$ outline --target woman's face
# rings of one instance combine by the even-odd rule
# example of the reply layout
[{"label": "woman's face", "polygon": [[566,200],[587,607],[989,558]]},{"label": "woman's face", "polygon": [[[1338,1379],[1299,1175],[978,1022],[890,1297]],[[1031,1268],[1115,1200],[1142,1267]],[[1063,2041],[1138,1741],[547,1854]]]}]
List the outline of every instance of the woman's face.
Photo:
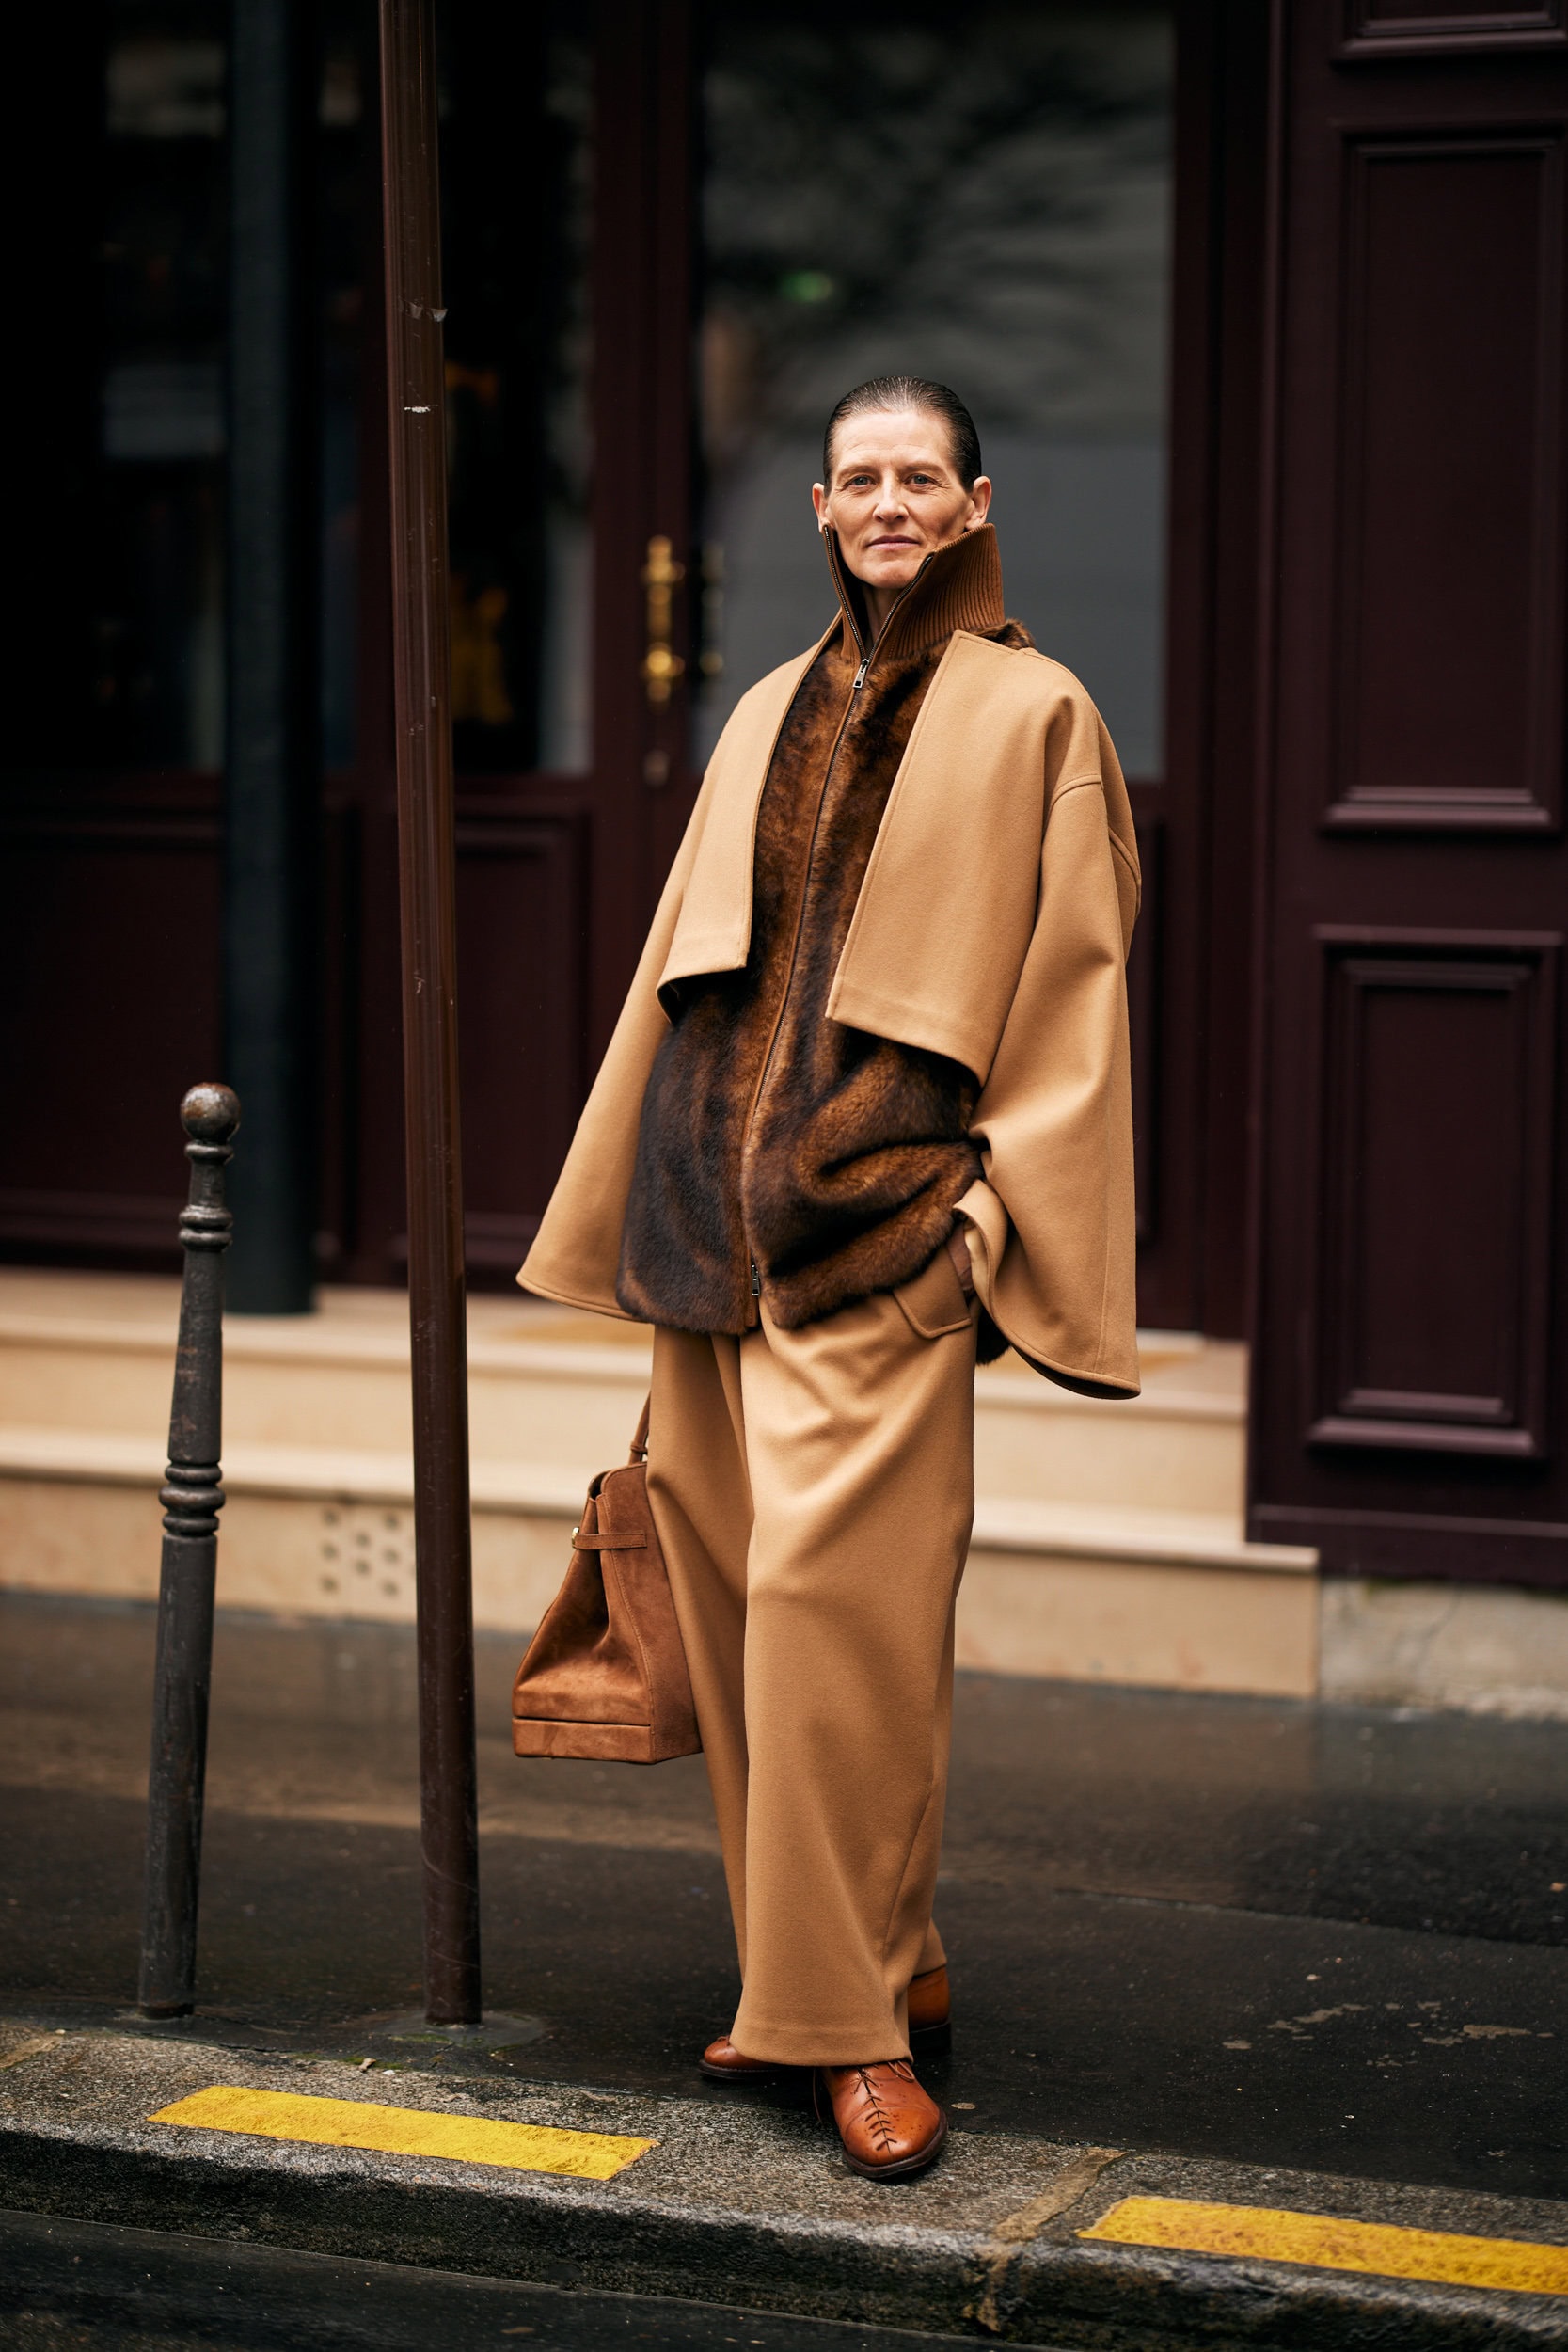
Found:
[{"label": "woman's face", "polygon": [[927,556],[985,522],[992,485],[983,475],[967,490],[955,470],[949,431],[943,419],[924,411],[872,411],[848,417],[839,427],[832,453],[832,480],[814,486],[813,502],[820,525],[835,529],[844,560],[853,575],[875,589],[896,592],[913,579]]}]

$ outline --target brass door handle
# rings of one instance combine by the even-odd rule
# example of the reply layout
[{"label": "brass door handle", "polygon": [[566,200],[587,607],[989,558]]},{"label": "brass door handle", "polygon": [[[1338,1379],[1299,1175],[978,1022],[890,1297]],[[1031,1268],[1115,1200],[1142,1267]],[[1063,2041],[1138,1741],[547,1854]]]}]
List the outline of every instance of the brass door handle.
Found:
[{"label": "brass door handle", "polygon": [[670,703],[673,684],[685,675],[685,661],[673,650],[673,592],[685,577],[685,567],[673,558],[673,543],[667,535],[657,534],[649,538],[641,578],[646,596],[646,650],[641,668],[649,704],[657,707]]}]

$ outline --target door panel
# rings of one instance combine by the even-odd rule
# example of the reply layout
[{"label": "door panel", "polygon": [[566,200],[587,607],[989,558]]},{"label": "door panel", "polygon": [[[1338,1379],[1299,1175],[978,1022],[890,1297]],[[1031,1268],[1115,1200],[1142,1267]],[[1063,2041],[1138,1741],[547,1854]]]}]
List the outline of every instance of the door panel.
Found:
[{"label": "door panel", "polygon": [[1334,588],[1337,660],[1331,692],[1339,728],[1329,784],[1331,824],[1547,826],[1560,815],[1562,721],[1563,423],[1562,133],[1443,139],[1343,136],[1339,159],[1345,215],[1342,276],[1334,299],[1341,326],[1340,499]]},{"label": "door panel", "polygon": [[1398,19],[1422,54],[1382,41],[1391,10],[1364,10],[1355,41],[1328,0],[1283,10],[1275,539],[1264,564],[1273,642],[1267,792],[1270,841],[1259,958],[1262,1019],[1251,1524],[1257,1535],[1319,1543],[1329,1572],[1568,1581],[1568,1468],[1559,1434],[1568,1324],[1558,1033],[1568,860],[1561,834],[1564,507],[1561,268],[1568,58],[1515,53],[1507,25],[1484,44],[1473,10],[1451,56],[1439,19]]},{"label": "door panel", "polygon": [[1459,6],[1433,6],[1433,0],[1343,0],[1338,56],[1350,58],[1451,54],[1454,50],[1561,47],[1565,41],[1563,0],[1460,0]]},{"label": "door panel", "polygon": [[554,814],[533,798],[463,795],[457,817],[457,914],[462,950],[460,1072],[465,1107],[464,1167],[468,1263],[473,1270],[511,1280],[536,1230],[538,1213],[563,1158],[584,1089],[589,828],[585,813],[568,803]]},{"label": "door panel", "polygon": [[8,1106],[0,1152],[0,1244],[9,1259],[161,1268],[179,1262],[177,1222],[183,1193],[178,1106],[187,1086],[216,1066],[220,833],[211,787],[181,779],[141,779],[117,789],[106,784],[10,795],[0,825],[0,1098]]},{"label": "door panel", "polygon": [[1320,928],[1327,1019],[1321,1078],[1323,1112],[1319,1408],[1310,1442],[1542,1459],[1548,1453],[1544,1385],[1549,1323],[1546,1281],[1553,1185],[1551,1120],[1559,954],[1551,938],[1383,932],[1343,935]]}]

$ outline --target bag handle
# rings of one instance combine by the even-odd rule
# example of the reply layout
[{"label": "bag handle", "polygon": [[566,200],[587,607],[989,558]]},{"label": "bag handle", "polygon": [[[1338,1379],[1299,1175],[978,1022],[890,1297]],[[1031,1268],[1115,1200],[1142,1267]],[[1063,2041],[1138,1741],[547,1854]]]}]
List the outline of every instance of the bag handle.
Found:
[{"label": "bag handle", "polygon": [[644,1401],[631,1445],[629,1458],[631,1464],[645,1463],[647,1458],[651,1399],[651,1391]]}]

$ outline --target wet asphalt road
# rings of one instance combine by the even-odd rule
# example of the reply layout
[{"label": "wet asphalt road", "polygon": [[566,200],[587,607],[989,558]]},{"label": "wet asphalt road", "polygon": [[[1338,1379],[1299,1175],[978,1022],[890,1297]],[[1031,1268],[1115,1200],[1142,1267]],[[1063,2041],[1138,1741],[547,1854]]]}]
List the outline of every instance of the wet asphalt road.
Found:
[{"label": "wet asphalt road", "polygon": [[[952,2056],[923,2070],[968,2125],[1500,2192],[1568,2196],[1568,1727],[1262,1701],[1185,1697],[969,1677],[960,1681],[953,1789],[939,1913],[954,1963],[958,2020]],[[220,1627],[214,1700],[199,2030],[293,2049],[356,2048],[367,2019],[418,2003],[420,1957],[411,1636],[402,1629],[226,1621]],[[517,1645],[481,1642],[483,1873],[487,2004],[545,2020],[542,2037],[483,2062],[527,2077],[705,2093],[691,2058],[731,2014],[737,1984],[701,1759],[647,1770],[515,1762],[506,1740],[506,1695]],[[0,1601],[0,2005],[59,2019],[117,2018],[134,1996],[151,1622],[149,1611]],[[791,2082],[752,2097],[799,2098]]]},{"label": "wet asphalt road", "polygon": [[972,2341],[673,2300],[562,2289],[0,2211],[0,2339],[10,2352],[605,2352],[621,2344],[646,2352],[890,2352],[917,2344],[933,2352]]}]

